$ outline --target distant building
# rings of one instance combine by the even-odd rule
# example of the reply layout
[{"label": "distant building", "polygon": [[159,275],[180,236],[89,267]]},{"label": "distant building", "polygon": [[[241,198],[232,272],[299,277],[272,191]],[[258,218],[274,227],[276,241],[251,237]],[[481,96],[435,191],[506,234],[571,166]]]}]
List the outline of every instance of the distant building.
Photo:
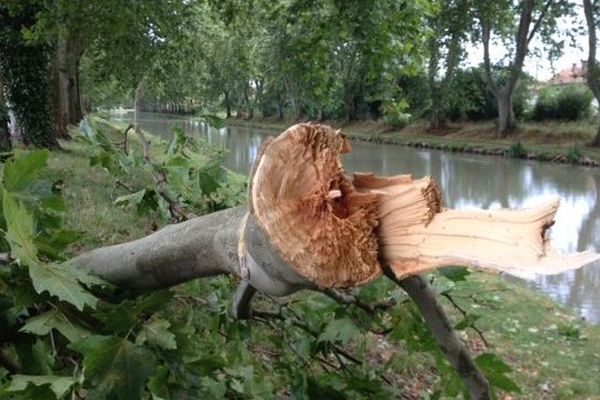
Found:
[{"label": "distant building", "polygon": [[564,85],[582,83],[586,83],[587,65],[587,60],[582,60],[580,65],[573,63],[571,67],[562,70],[553,76],[549,82],[550,84],[555,85]]}]

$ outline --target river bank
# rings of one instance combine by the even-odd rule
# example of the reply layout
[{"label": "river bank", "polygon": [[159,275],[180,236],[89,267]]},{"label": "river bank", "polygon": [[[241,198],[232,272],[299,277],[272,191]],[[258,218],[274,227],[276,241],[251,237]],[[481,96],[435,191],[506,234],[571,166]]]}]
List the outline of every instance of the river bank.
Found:
[{"label": "river bank", "polygon": [[[388,130],[383,123],[375,121],[358,121],[347,124],[337,121],[325,121],[323,122],[343,130],[344,134],[353,140],[439,150],[452,152],[476,154],[560,163],[568,163],[591,167],[600,167],[600,148],[587,147],[595,133],[596,126],[581,122],[523,123],[513,135],[504,139],[496,138],[494,122],[458,123],[449,125],[448,129],[432,133],[427,130],[424,122],[414,123],[401,130]],[[255,119],[251,120],[227,119],[226,125],[249,127],[280,132],[293,125],[294,121],[270,119]]]}]

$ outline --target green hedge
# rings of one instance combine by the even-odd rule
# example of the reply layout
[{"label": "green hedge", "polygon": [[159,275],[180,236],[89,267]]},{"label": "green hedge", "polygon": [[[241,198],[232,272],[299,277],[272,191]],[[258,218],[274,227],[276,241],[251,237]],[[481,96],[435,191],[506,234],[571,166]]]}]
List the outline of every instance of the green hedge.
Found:
[{"label": "green hedge", "polygon": [[593,96],[589,89],[582,85],[570,85],[563,87],[548,87],[541,90],[533,110],[532,117],[535,121],[548,120],[578,120],[584,118],[588,115]]}]

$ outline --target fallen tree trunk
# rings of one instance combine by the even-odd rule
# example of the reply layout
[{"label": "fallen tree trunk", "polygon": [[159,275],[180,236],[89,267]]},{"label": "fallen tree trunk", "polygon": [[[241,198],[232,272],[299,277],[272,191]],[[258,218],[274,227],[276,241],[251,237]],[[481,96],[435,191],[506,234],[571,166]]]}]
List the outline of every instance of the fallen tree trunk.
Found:
[{"label": "fallen tree trunk", "polygon": [[99,249],[78,256],[72,262],[121,287],[150,290],[173,285],[192,279],[224,274],[235,274],[243,280],[234,297],[233,315],[245,319],[251,314],[249,304],[256,290],[275,296],[284,296],[302,289],[317,289],[363,285],[381,276],[385,270],[389,277],[401,286],[417,304],[441,349],[460,374],[473,397],[479,399],[492,398],[489,385],[452,329],[448,319],[426,280],[418,277],[420,273],[456,264],[519,274],[554,273],[579,267],[598,259],[596,254],[582,253],[570,256],[558,256],[551,248],[545,234],[552,222],[558,204],[554,202],[526,211],[507,210],[466,212],[442,209],[440,192],[431,179],[413,180],[410,176],[380,177],[368,174],[357,174],[352,182],[344,173],[339,158],[340,153],[351,151],[342,133],[323,125],[298,124],[264,145],[249,181],[249,207],[226,210],[166,227],[144,238],[132,242]]}]

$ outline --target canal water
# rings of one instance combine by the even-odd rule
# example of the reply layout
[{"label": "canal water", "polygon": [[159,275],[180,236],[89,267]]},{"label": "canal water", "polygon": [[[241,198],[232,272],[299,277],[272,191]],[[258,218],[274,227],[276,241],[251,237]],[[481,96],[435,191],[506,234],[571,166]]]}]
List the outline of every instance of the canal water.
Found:
[{"label": "canal water", "polygon": [[[448,153],[432,150],[424,150],[392,145],[379,145],[362,142],[352,142],[352,153],[343,156],[343,166],[349,172],[366,171],[387,175],[411,173],[415,177],[430,175],[438,182],[443,194],[445,206],[458,209],[517,207],[533,206],[547,199],[560,197],[561,205],[550,233],[554,245],[561,253],[588,250],[600,252],[600,169],[472,155]],[[215,129],[185,118],[143,112],[140,125],[143,129],[166,138],[171,138],[174,125],[183,128],[187,134],[204,139],[211,144],[227,150],[223,162],[227,168],[243,173],[248,173],[265,137],[274,133],[247,127],[230,127]],[[600,264],[553,276],[540,276],[526,283],[531,286],[549,295],[560,303],[569,307],[591,322],[600,323]],[[132,113],[113,114],[114,120],[131,121]]]}]

